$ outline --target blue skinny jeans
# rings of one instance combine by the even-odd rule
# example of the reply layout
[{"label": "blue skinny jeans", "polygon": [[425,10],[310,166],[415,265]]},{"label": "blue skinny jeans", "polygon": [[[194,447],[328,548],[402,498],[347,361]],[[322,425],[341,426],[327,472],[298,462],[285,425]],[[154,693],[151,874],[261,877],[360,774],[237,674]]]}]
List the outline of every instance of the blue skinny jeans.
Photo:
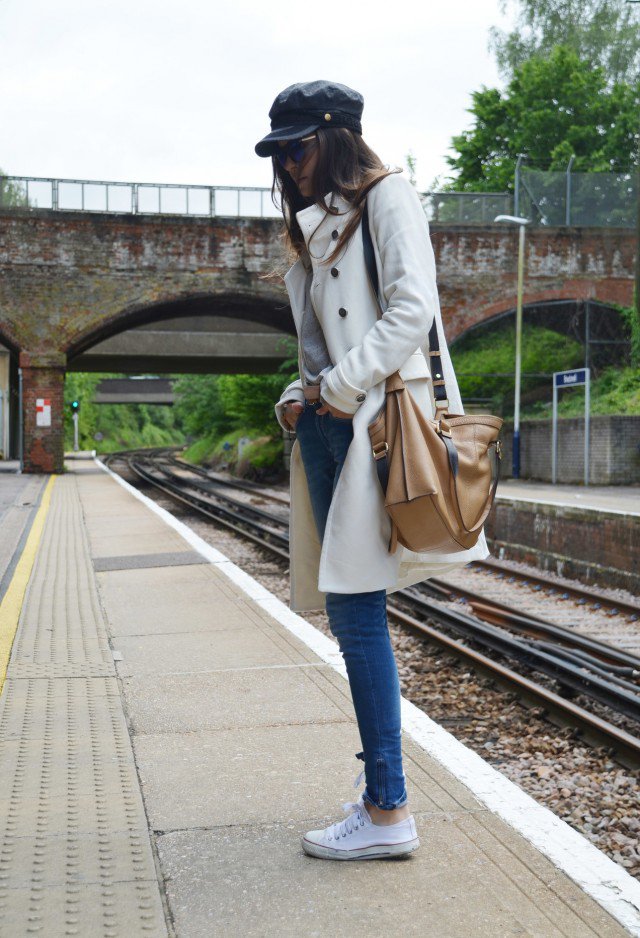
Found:
[{"label": "blue skinny jeans", "polygon": [[[330,629],[337,641],[345,662],[363,751],[355,755],[364,762],[365,781],[364,800],[384,810],[392,810],[408,802],[402,763],[401,738],[400,684],[387,624],[386,591],[382,590],[354,593],[326,593],[326,608]],[[296,423],[296,433],[308,483],[313,512],[320,539],[323,539],[330,504],[353,434],[352,419],[316,414],[320,402],[307,402]]]}]

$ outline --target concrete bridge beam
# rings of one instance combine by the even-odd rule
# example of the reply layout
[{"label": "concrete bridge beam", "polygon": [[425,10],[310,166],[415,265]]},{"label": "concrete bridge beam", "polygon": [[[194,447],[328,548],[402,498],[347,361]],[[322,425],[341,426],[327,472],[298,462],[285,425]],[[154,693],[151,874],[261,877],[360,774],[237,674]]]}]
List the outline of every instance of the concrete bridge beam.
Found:
[{"label": "concrete bridge beam", "polygon": [[137,329],[122,333],[102,342],[75,358],[70,365],[70,370],[83,372],[166,373],[273,373],[288,356],[285,352],[282,333],[203,332],[150,330]]}]

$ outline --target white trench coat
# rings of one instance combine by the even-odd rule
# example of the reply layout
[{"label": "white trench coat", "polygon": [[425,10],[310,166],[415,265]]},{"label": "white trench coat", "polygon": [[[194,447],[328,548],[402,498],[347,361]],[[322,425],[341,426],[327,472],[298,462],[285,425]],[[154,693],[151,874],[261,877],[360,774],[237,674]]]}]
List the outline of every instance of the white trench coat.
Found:
[{"label": "white trench coat", "polygon": [[[399,368],[410,392],[431,419],[435,411],[428,356],[428,331],[436,318],[450,413],[464,413],[443,330],[436,281],[435,261],[426,217],[417,192],[404,176],[392,173],[375,186],[368,195],[368,209],[384,313],[381,318],[365,266],[361,225],[333,264],[325,264],[352,212],[350,204],[337,194],[326,196],[343,213],[337,216],[327,214],[315,204],[297,213],[313,269],[311,295],[334,368],[322,377],[321,397],[341,411],[353,414],[353,437],[330,506],[323,543],[318,538],[298,440],[294,442],[291,454],[290,576],[291,582],[290,608],[296,612],[324,609],[326,592],[349,593],[385,589],[388,593],[489,555],[484,530],[474,548],[449,554],[431,552],[415,553],[399,545],[394,555],[387,552],[391,527],[375,468],[367,427],[384,405],[385,378]],[[300,336],[306,272],[302,257],[290,268],[284,278],[297,331]],[[285,401],[305,402],[300,379],[287,386],[275,408],[278,421],[284,429],[283,408]]]}]

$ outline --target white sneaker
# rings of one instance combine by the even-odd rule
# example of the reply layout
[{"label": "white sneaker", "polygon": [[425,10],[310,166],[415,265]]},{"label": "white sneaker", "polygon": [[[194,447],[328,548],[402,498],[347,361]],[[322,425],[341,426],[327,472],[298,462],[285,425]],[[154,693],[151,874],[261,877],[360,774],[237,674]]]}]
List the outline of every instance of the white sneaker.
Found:
[{"label": "white sneaker", "polygon": [[319,858],[344,860],[353,859],[369,859],[401,856],[415,851],[420,845],[413,815],[392,825],[377,825],[373,823],[361,795],[358,801],[343,803],[343,810],[349,815],[345,820],[333,824],[323,830],[311,830],[302,837],[302,846],[305,853]]}]

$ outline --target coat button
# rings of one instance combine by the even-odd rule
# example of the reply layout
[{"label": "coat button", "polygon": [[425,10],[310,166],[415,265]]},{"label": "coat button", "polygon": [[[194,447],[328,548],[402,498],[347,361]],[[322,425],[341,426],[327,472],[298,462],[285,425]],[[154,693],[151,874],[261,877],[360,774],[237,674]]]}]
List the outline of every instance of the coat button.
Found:
[{"label": "coat button", "polygon": [[332,231],[331,236],[333,240],[337,240],[339,236],[339,233],[337,229],[336,229]]},{"label": "coat button", "polygon": [[346,309],[342,307],[338,310],[340,317],[342,317],[343,318],[347,316],[348,313]]},{"label": "coat button", "polygon": [[330,270],[331,276],[335,278],[339,276],[339,272],[338,268],[334,267]]},{"label": "coat button", "polygon": [[365,400],[366,396],[366,394],[362,393],[357,396],[356,399],[357,402],[362,402]]}]

